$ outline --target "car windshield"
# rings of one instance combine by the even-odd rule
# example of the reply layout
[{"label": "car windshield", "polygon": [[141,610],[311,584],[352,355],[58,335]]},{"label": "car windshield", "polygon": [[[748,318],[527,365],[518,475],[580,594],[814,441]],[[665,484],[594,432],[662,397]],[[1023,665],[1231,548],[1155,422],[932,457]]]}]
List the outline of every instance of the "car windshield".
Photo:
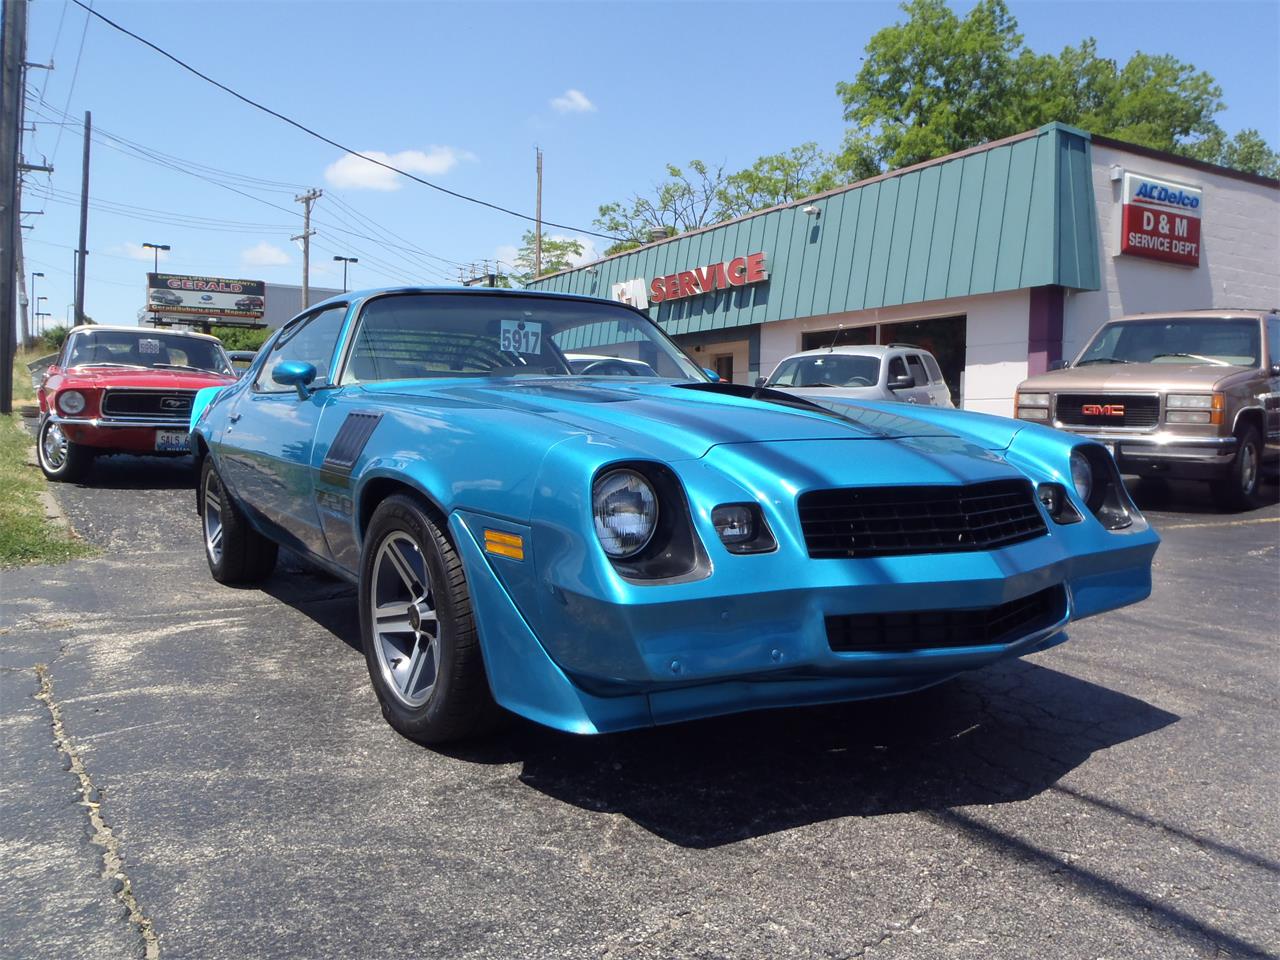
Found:
[{"label": "car windshield", "polygon": [[66,366],[107,366],[207,371],[230,375],[231,369],[221,345],[214,341],[180,334],[146,331],[97,330],[77,333],[69,346]]},{"label": "car windshield", "polygon": [[813,388],[832,387],[866,387],[878,384],[881,360],[878,356],[828,354],[792,357],[783,361],[768,381],[768,386]]},{"label": "car windshield", "polygon": [[410,294],[378,297],[362,311],[342,383],[400,379],[452,377],[586,376],[706,381],[704,373],[651,321],[623,306],[548,297],[471,294]]},{"label": "car windshield", "polygon": [[1260,324],[1255,319],[1225,320],[1188,317],[1116,322],[1105,325],[1077,360],[1076,365],[1127,363],[1155,363],[1257,366],[1260,355]]}]

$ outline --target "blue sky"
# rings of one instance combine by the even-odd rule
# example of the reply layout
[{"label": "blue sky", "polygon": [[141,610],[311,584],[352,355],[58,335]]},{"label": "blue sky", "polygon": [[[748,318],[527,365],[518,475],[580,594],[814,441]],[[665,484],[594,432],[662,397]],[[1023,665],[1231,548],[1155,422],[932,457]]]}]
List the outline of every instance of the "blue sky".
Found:
[{"label": "blue sky", "polygon": [[[96,0],[94,8],[222,81],[360,151],[381,151],[443,186],[532,214],[535,144],[545,151],[544,218],[589,229],[599,204],[645,188],[661,177],[665,163],[701,158],[741,169],[756,158],[811,139],[834,149],[844,132],[835,83],[855,76],[866,39],[901,16],[894,3],[620,3],[124,2]],[[50,178],[33,174],[22,208],[46,214],[26,219],[28,269],[45,272],[37,291],[57,321],[70,303],[80,175],[80,132],[44,121],[92,110],[95,129],[157,152],[242,176],[228,189],[136,156],[134,148],[116,141],[93,144],[90,196],[113,207],[90,211],[86,311],[99,322],[134,323],[152,258],[142,242],[168,243],[173,249],[162,270],[300,283],[301,254],[289,238],[302,227],[294,194],[311,185],[326,191],[315,209],[312,285],[341,285],[333,253],[361,257],[351,274],[352,287],[456,276],[456,264],[508,258],[527,224],[378,171],[238,102],[131,40],[60,0],[32,0],[28,60],[57,62],[48,78],[33,70],[30,90],[44,100],[27,114],[38,130],[25,141],[28,161],[53,161],[52,196],[41,200]],[[1218,119],[1229,132],[1256,126],[1273,146],[1280,142],[1280,76],[1275,59],[1280,3],[1011,2],[1011,7],[1033,49],[1053,51],[1093,34],[1103,55],[1123,60],[1137,50],[1172,54],[1216,76],[1230,106]],[[402,250],[350,234],[388,238]],[[588,252],[608,244],[588,238]]]}]

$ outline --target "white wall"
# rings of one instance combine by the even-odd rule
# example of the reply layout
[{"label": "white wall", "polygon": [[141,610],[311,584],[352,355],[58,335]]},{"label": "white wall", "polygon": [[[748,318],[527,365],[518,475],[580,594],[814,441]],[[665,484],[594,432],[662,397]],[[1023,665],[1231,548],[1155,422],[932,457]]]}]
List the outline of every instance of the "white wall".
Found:
[{"label": "white wall", "polygon": [[961,405],[966,409],[1008,416],[1013,414],[1013,397],[1017,384],[1027,377],[1029,291],[1020,291],[938,301],[763,324],[761,331],[760,351],[761,355],[760,375],[768,375],[781,360],[800,349],[802,333],[835,330],[841,325],[848,327],[964,314],[967,318],[966,362]]},{"label": "white wall", "polygon": [[[1102,288],[1098,291],[1068,292],[1065,304],[1063,357],[1073,357],[1104,321],[1120,316],[1139,312],[1216,307],[1268,308],[1280,306],[1280,189],[1149,157],[1094,143],[1092,147],[1094,184],[1100,233]],[[1190,184],[1203,189],[1201,265],[1193,268],[1130,256],[1118,256],[1122,181],[1111,182],[1110,166],[1118,165],[1130,171]]]},{"label": "white wall", "polygon": [[733,383],[749,385],[753,384],[757,374],[749,369],[749,341],[744,339],[724,342],[699,344],[700,348],[687,346],[686,349],[699,365],[706,368],[715,369],[714,358],[719,355],[731,354],[733,358]]}]

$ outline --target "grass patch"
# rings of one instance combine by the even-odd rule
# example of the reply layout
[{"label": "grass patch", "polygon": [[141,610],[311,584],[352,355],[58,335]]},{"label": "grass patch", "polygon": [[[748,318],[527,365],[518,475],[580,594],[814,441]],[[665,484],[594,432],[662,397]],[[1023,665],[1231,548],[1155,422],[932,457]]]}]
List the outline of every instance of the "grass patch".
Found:
[{"label": "grass patch", "polygon": [[47,483],[38,467],[27,465],[27,454],[33,443],[31,435],[24,427],[19,415],[0,416],[0,490],[5,491],[0,498],[0,567],[31,563],[56,563],[92,554],[92,548],[72,536],[64,529],[48,521],[39,495],[47,489]]},{"label": "grass patch", "polygon": [[13,367],[13,379],[12,400],[15,405],[30,403],[35,400],[35,392],[31,382],[31,374],[27,367],[28,363],[48,354],[48,350],[18,350],[14,358]]}]

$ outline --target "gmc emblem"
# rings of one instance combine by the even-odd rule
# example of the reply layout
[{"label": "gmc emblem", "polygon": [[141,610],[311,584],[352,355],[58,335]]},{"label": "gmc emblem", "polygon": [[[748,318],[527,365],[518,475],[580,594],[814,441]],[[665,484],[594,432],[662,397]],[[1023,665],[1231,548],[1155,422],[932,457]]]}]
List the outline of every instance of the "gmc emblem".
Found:
[{"label": "gmc emblem", "polygon": [[1083,404],[1081,409],[1083,415],[1097,416],[1122,417],[1126,414],[1124,404]]},{"label": "gmc emblem", "polygon": [[163,397],[160,401],[160,408],[166,410],[176,410],[187,409],[189,401],[186,398],[178,397]]}]

